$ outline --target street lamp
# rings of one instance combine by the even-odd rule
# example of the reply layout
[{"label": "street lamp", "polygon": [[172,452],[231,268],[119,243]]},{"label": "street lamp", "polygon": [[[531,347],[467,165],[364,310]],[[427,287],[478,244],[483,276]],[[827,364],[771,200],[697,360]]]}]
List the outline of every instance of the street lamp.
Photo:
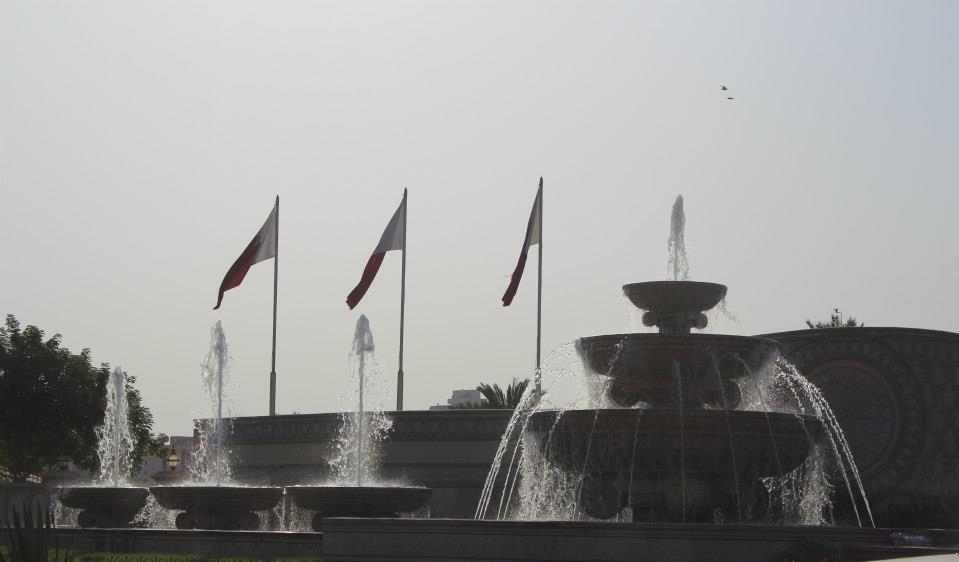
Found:
[{"label": "street lamp", "polygon": [[176,454],[175,447],[171,447],[170,452],[166,460],[166,463],[170,471],[175,471],[180,463],[180,457]]}]

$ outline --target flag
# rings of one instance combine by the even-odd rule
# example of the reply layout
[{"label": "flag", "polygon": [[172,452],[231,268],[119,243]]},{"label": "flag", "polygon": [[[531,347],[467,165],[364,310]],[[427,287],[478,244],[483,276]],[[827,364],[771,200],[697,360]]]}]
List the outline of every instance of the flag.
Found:
[{"label": "flag", "polygon": [[218,300],[214,310],[218,309],[222,302],[224,292],[240,285],[251,266],[256,263],[276,257],[277,253],[277,223],[276,219],[277,211],[276,205],[259,231],[230,268],[223,279],[219,288]]},{"label": "flag", "polygon": [[403,199],[385,229],[378,244],[369,259],[358,284],[348,296],[346,302],[349,308],[353,309],[361,300],[371,285],[384,259],[386,252],[394,250],[405,250],[406,218],[406,210],[407,192],[404,188]]},{"label": "flag", "polygon": [[512,274],[510,283],[505,293],[502,298],[503,306],[509,306],[511,303],[516,293],[525,268],[528,251],[531,246],[541,242],[542,226],[542,202],[543,180],[544,179],[540,178],[539,186],[528,223],[526,234],[521,252],[516,266]]}]

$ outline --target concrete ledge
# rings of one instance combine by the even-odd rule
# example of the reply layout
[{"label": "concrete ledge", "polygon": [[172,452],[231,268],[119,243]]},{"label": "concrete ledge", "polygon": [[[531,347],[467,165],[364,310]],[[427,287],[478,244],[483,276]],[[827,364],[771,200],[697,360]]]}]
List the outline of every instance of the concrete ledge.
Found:
[{"label": "concrete ledge", "polygon": [[[791,527],[748,525],[648,524],[581,522],[534,522],[400,519],[343,519],[326,519],[324,530],[324,562],[442,561],[447,562],[626,562],[645,561],[694,562],[769,562],[779,560],[804,539],[841,547],[849,560],[879,559],[958,551],[941,547],[894,547],[890,539],[891,530],[825,527]],[[939,532],[938,541],[956,541],[954,534]]]},{"label": "concrete ledge", "polygon": [[[150,553],[220,557],[238,557],[267,560],[282,557],[321,559],[325,562],[411,561],[482,562],[778,562],[804,539],[841,548],[847,560],[871,560],[959,552],[959,530],[909,531],[932,540],[930,547],[894,547],[890,537],[894,530],[826,527],[787,527],[754,525],[644,524],[587,522],[534,522],[410,519],[369,519],[343,518],[326,520],[324,533],[306,533],[129,529],[58,529],[53,532],[58,547],[85,551],[135,554]],[[0,545],[6,542],[6,534],[0,536]]]},{"label": "concrete ledge", "polygon": [[[62,528],[54,530],[54,537],[59,548],[75,549],[88,552],[184,554],[219,557],[226,556],[260,559],[283,557],[322,558],[323,535],[319,533],[298,533],[276,532],[145,529],[74,529]],[[5,535],[0,543],[5,543]]]}]

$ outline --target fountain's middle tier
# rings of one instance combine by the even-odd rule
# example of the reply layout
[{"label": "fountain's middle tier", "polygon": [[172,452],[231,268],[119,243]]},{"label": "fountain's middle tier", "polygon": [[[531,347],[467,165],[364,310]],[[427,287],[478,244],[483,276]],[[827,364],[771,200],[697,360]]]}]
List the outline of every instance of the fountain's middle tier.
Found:
[{"label": "fountain's middle tier", "polygon": [[607,519],[626,507],[632,508],[637,519],[681,521],[708,520],[713,509],[719,509],[729,517],[738,511],[763,509],[761,479],[766,476],[779,477],[792,471],[807,459],[810,447],[822,430],[820,420],[811,416],[770,412],[654,408],[650,409],[628,409],[541,411],[531,415],[527,429],[546,458],[567,472],[583,475],[582,490],[578,497],[580,507],[591,516]]},{"label": "fountain's middle tier", "polygon": [[584,337],[577,340],[576,349],[592,374],[610,377],[609,397],[617,406],[630,407],[642,401],[657,407],[675,406],[681,402],[687,408],[701,408],[705,405],[721,406],[728,409],[737,407],[740,396],[739,388],[731,380],[746,377],[758,371],[778,348],[773,340],[755,337],[709,334],[668,335],[651,333],[630,333]]}]

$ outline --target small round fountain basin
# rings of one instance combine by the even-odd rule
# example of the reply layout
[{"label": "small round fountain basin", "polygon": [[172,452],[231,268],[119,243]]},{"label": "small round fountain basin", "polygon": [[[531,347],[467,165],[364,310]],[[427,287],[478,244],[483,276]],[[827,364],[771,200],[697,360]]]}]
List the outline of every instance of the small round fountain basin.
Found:
[{"label": "small round fountain basin", "polygon": [[256,530],[260,524],[259,516],[254,512],[272,509],[282,499],[282,487],[202,486],[156,486],[149,489],[161,506],[167,509],[184,511],[176,517],[177,528],[185,529]]},{"label": "small round fountain basin", "polygon": [[77,486],[60,488],[60,502],[65,506],[78,509],[114,510],[138,512],[145,504],[150,491],[145,487],[110,487]]},{"label": "small round fountain basin", "polygon": [[149,490],[144,487],[114,487],[77,486],[60,488],[59,497],[60,503],[67,507],[84,510],[78,515],[78,524],[85,528],[119,528],[130,527],[134,518],[143,507],[149,494]]},{"label": "small round fountain basin", "polygon": [[218,510],[241,510],[258,511],[271,509],[282,499],[282,487],[271,487],[211,486],[154,486],[149,489],[161,506],[168,509],[209,511]]},{"label": "small round fountain basin", "polygon": [[298,507],[319,512],[313,521],[314,530],[321,530],[321,520],[325,517],[395,517],[403,513],[415,512],[425,505],[433,491],[427,487],[385,486],[356,487],[350,486],[290,486],[285,489]]}]

